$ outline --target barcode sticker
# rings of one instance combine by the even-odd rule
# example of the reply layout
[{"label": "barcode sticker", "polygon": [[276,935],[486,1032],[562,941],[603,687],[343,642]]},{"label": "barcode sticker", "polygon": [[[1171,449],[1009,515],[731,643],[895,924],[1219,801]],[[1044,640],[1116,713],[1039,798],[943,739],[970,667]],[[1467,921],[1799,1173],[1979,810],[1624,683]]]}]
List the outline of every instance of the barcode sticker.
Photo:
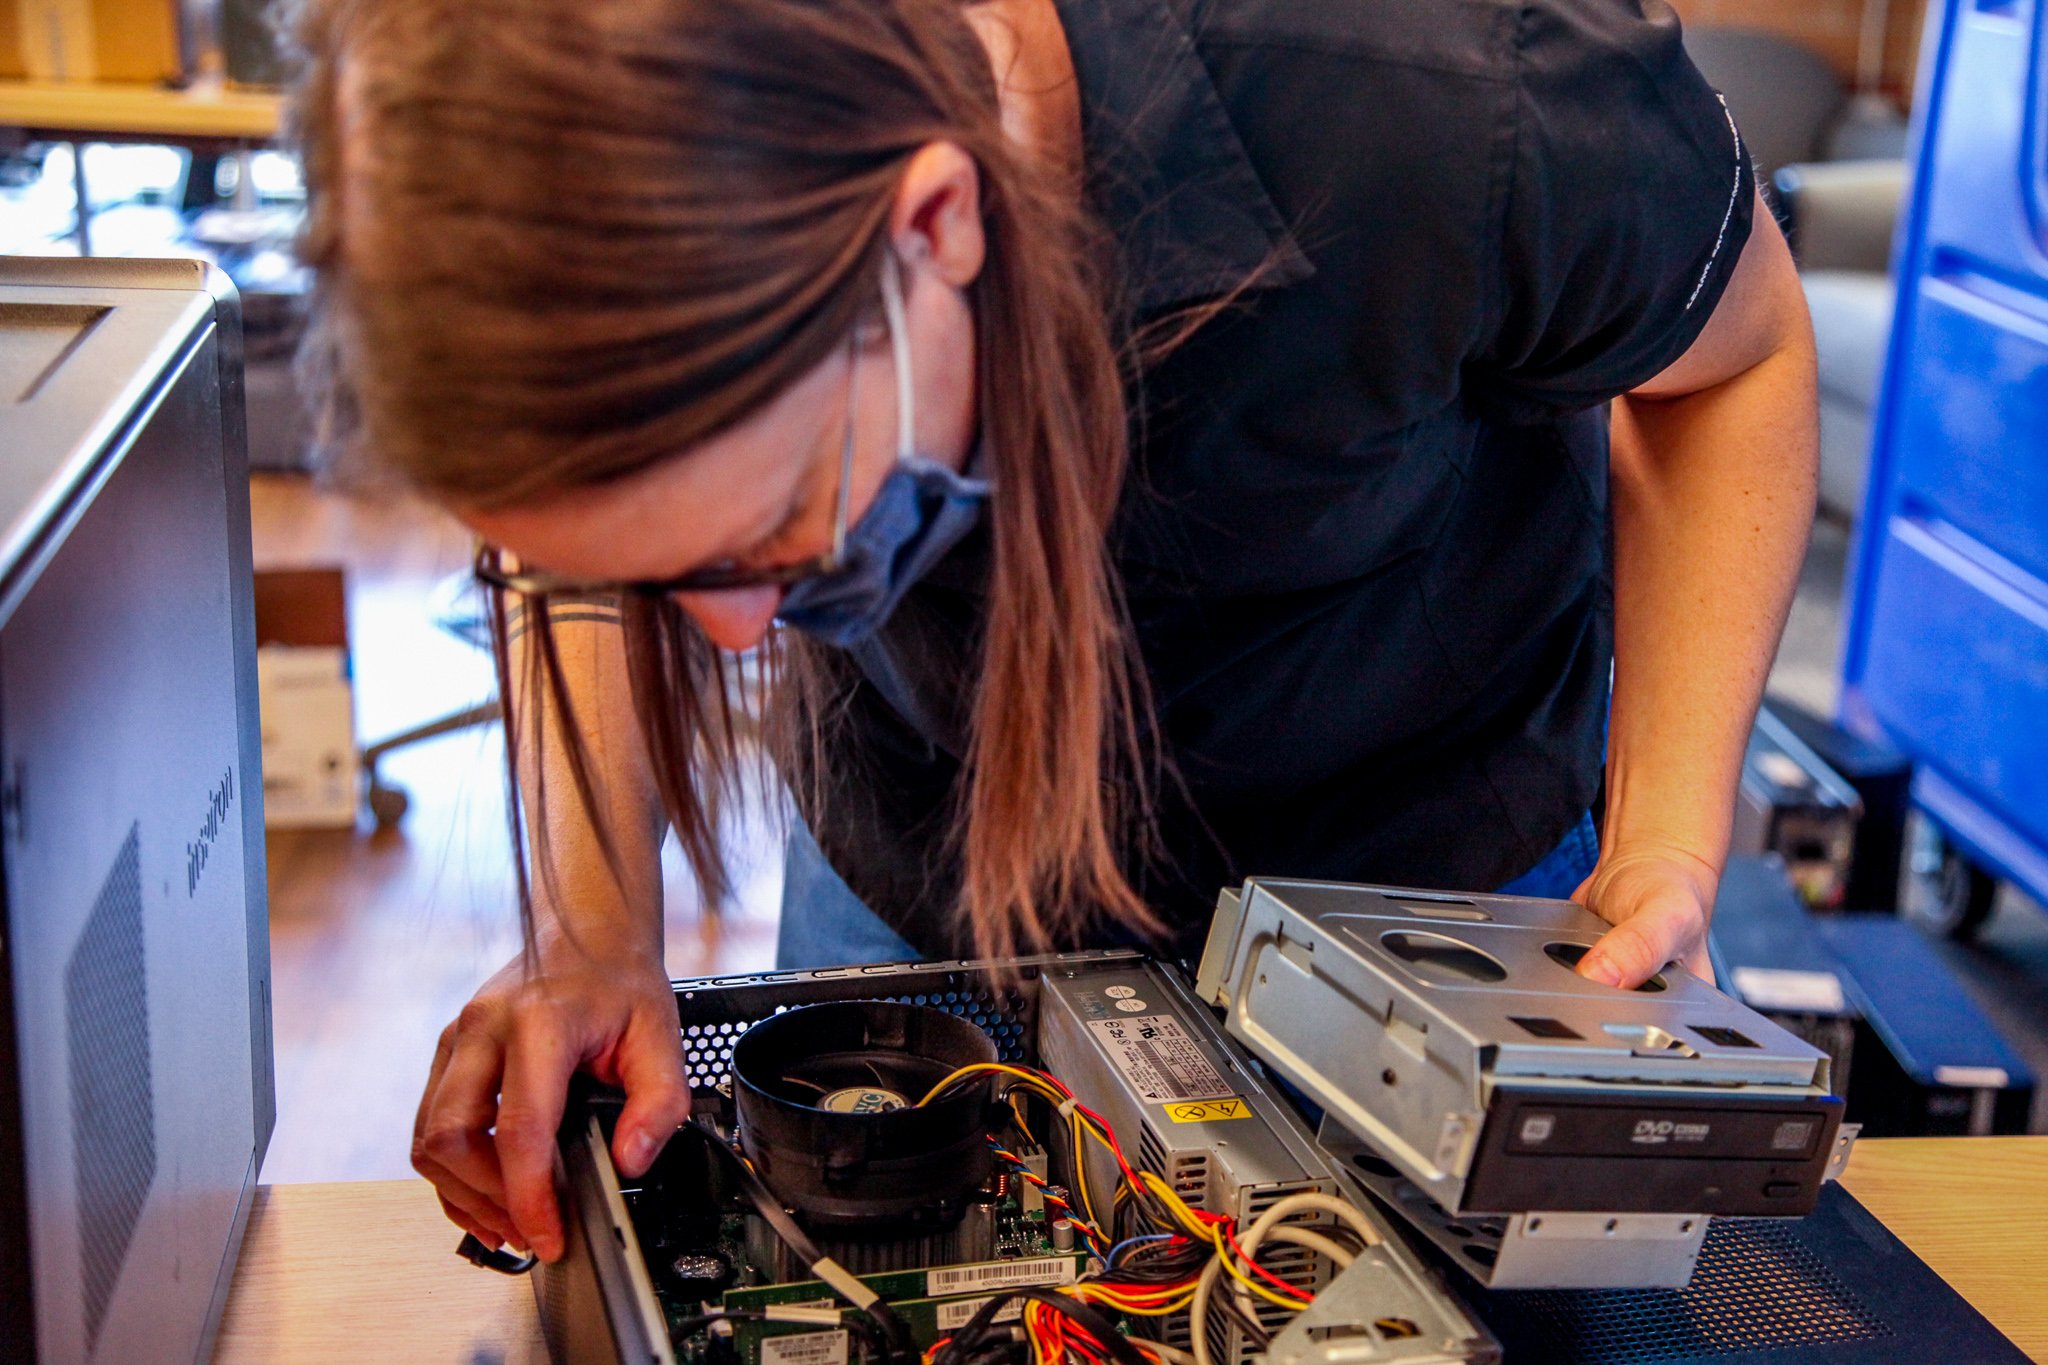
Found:
[{"label": "barcode sticker", "polygon": [[927,1273],[927,1297],[934,1297],[1020,1287],[1062,1286],[1075,1283],[1075,1267],[1073,1257],[1042,1257],[984,1264],[933,1269]]},{"label": "barcode sticker", "polygon": [[[935,1306],[935,1322],[941,1332],[954,1332],[965,1326],[983,1306],[991,1300],[989,1296],[943,1302]],[[992,1320],[999,1323],[1013,1322],[1021,1318],[1024,1300],[1014,1300],[997,1310]]]},{"label": "barcode sticker", "polygon": [[848,1358],[848,1333],[843,1329],[823,1332],[792,1334],[764,1338],[760,1343],[760,1365],[846,1365]]},{"label": "barcode sticker", "polygon": [[1112,1018],[1088,1022],[1111,1061],[1145,1101],[1156,1103],[1231,1097],[1234,1089],[1220,1076],[1188,1031],[1174,1017],[1154,1014],[1130,1018]]}]

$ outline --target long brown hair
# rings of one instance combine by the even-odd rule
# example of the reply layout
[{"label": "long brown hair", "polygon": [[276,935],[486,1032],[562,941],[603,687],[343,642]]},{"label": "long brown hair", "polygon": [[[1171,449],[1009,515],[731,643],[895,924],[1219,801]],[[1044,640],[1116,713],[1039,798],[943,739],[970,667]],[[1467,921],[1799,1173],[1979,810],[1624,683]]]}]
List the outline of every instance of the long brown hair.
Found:
[{"label": "long brown hair", "polygon": [[[309,363],[326,377],[326,437],[430,497],[471,507],[523,504],[644,469],[743,419],[821,361],[876,299],[888,215],[907,161],[928,142],[953,141],[978,164],[988,257],[969,293],[977,330],[980,418],[993,469],[992,563],[964,772],[953,814],[961,903],[978,951],[993,955],[1075,939],[1099,915],[1148,931],[1158,927],[1125,873],[1149,816],[1145,683],[1128,637],[1105,541],[1127,464],[1126,401],[1096,238],[1067,180],[1005,138],[989,56],[951,0],[305,0],[294,26],[306,60],[292,106],[310,191],[304,256],[320,272]],[[635,708],[667,812],[710,903],[727,889],[714,814],[743,757],[727,696],[730,664],[671,600],[627,601],[623,620]],[[771,650],[765,730],[782,771],[817,776],[830,756],[826,704],[842,661],[783,632]],[[519,695],[567,711],[544,604],[528,604],[532,673]],[[543,737],[538,705],[507,719],[508,749]],[[592,774],[564,718],[578,797],[595,813]],[[513,699],[499,602],[501,696]]]}]

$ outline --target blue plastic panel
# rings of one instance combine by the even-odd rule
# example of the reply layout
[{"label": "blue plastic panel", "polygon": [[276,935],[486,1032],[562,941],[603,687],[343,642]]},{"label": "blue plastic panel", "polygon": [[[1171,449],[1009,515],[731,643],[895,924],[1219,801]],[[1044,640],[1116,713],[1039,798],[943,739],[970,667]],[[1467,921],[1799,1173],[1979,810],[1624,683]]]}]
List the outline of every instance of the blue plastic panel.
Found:
[{"label": "blue plastic panel", "polygon": [[2035,279],[2048,264],[2048,237],[2041,234],[2038,149],[2039,92],[2031,79],[2038,61],[2039,1],[1998,9],[1981,9],[1973,4],[1934,6],[1929,15],[1932,24],[1942,8],[1960,9],[1938,77],[1942,85],[1927,115],[1923,165],[1930,160],[1941,183],[1926,207],[1927,243],[1972,258],[1993,272]]},{"label": "blue plastic panel", "polygon": [[1937,0],[1929,12],[1915,133],[1913,188],[1896,253],[1899,300],[1878,413],[1850,606],[1842,714],[1850,728],[1891,739],[1921,767],[1915,795],[1985,865],[2048,898],[2048,476],[2048,0]]},{"label": "blue plastic panel", "polygon": [[[2038,578],[2048,580],[2048,452],[2038,444],[2048,438],[2048,325],[1986,296],[1982,281],[1935,277],[1925,279],[1909,348],[1914,365],[1900,380],[1897,471],[1908,515],[1921,512],[1941,517]],[[2012,458],[2031,449],[2034,458]]]},{"label": "blue plastic panel", "polygon": [[2037,842],[2048,842],[2048,652],[2048,598],[2038,602],[1981,569],[1975,558],[1935,526],[1901,519],[1894,523],[1882,559],[1863,689],[1872,706],[1927,764],[1942,771]]}]

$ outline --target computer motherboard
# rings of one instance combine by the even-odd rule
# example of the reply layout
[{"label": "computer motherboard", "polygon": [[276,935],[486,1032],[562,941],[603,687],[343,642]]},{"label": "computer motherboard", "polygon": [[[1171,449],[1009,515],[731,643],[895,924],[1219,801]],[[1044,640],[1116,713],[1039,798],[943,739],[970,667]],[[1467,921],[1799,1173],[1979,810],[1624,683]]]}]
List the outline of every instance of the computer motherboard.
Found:
[{"label": "computer motherboard", "polygon": [[[836,1301],[831,1287],[805,1274],[738,1190],[721,1181],[703,1146],[715,1138],[695,1127],[683,1130],[645,1181],[621,1189],[653,1275],[655,1293],[677,1342],[677,1361],[698,1365],[835,1365],[859,1354],[844,1328],[797,1321],[758,1320],[736,1315],[792,1309],[829,1309]],[[1091,1253],[1075,1249],[1076,1232],[1053,1227],[1066,1219],[1046,1204],[1041,1181],[1050,1161],[1035,1149],[991,1181],[957,1227],[937,1236],[870,1245],[840,1244],[833,1248],[848,1266],[901,1264],[856,1275],[903,1319],[918,1350],[927,1350],[965,1322],[998,1290],[1073,1285],[1090,1267]],[[731,1333],[687,1334],[683,1329],[695,1319],[715,1315],[730,1323]],[[691,1208],[710,1190],[716,1210]]]}]

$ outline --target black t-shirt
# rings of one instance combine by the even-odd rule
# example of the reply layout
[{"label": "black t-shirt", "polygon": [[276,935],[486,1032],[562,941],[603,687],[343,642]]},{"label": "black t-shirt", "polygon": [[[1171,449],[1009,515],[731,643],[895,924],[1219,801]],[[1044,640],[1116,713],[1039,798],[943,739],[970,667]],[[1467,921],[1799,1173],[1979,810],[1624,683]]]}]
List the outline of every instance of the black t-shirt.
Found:
[{"label": "black t-shirt", "polygon": [[[1706,324],[1748,235],[1753,195],[1749,162],[1725,107],[1682,53],[1677,19],[1656,0],[1058,0],[1079,79],[1093,206],[1118,241],[1140,318],[1221,293],[1263,268],[1257,288],[1146,375],[1115,549],[1164,731],[1188,796],[1161,811],[1165,864],[1142,872],[1141,889],[1188,941],[1206,924],[1218,886],[1266,874],[1486,890],[1525,872],[1586,812],[1598,789],[1612,648],[1605,403],[1678,360]],[[838,780],[814,827],[824,851],[855,892],[924,952],[961,951],[945,837],[961,744],[958,713],[989,562],[985,528],[950,555],[865,648],[833,744]]]}]

